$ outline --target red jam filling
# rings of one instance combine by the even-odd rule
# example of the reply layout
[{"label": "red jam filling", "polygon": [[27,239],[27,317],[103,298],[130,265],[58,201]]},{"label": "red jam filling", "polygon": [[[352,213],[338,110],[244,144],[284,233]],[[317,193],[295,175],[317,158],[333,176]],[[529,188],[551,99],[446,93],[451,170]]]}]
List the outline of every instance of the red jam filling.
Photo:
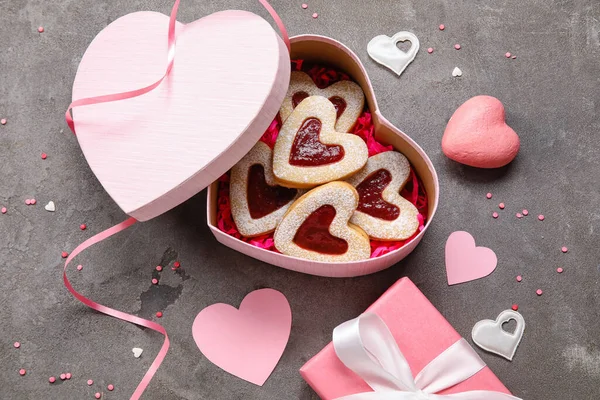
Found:
[{"label": "red jam filling", "polygon": [[400,209],[396,206],[385,201],[382,197],[383,190],[388,186],[392,179],[390,172],[385,169],[379,169],[371,174],[356,187],[359,197],[359,203],[357,210],[376,218],[391,221],[397,219],[400,213]]},{"label": "red jam filling", "polygon": [[342,115],[345,110],[347,106],[347,105],[346,101],[342,98],[338,96],[334,96],[329,98],[329,101],[332,102],[336,110],[336,118],[338,118]]},{"label": "red jam filling", "polygon": [[319,166],[337,162],[344,157],[344,151],[343,147],[336,145],[327,145],[320,142],[319,137],[322,125],[321,121],[316,118],[308,118],[303,123],[297,133],[293,142],[289,162],[291,165],[304,167]]},{"label": "red jam filling", "polygon": [[336,214],[335,208],[330,205],[323,205],[309,215],[299,228],[293,240],[296,244],[306,250],[314,251],[322,254],[335,255],[345,254],[348,249],[348,245],[346,241],[330,234],[329,227]]},{"label": "red jam filling", "polygon": [[259,219],[279,209],[289,203],[297,195],[297,190],[278,186],[271,186],[266,182],[263,165],[259,164],[255,164],[250,167],[248,179],[248,183],[247,196],[250,215],[253,219]]},{"label": "red jam filling", "polygon": [[292,102],[293,108],[296,108],[305,98],[309,97],[309,94],[303,91],[299,92],[297,92],[293,94],[292,98]]}]

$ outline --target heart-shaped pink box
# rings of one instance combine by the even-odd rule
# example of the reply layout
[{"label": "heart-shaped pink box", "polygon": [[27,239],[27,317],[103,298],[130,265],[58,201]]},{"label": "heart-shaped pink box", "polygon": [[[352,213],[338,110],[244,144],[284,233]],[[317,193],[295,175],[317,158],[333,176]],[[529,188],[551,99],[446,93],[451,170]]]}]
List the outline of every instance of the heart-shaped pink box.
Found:
[{"label": "heart-shaped pink box", "polygon": [[377,140],[391,145],[407,157],[423,183],[428,196],[429,204],[427,222],[424,228],[417,236],[400,248],[383,256],[361,261],[338,263],[317,262],[288,256],[251,245],[227,234],[217,228],[217,208],[218,182],[214,182],[208,189],[207,216],[208,225],[218,241],[233,249],[262,261],[287,269],[308,274],[331,277],[350,277],[370,274],[390,267],[410,254],[421,240],[432,221],[438,205],[439,197],[439,185],[435,168],[426,154],[412,139],[385,119],[381,114],[367,73],[360,60],[353,51],[338,41],[327,37],[316,35],[299,35],[291,39],[291,59],[300,59],[328,65],[348,73],[352,79],[360,85],[366,97],[368,107],[372,114],[375,127],[375,136]]}]

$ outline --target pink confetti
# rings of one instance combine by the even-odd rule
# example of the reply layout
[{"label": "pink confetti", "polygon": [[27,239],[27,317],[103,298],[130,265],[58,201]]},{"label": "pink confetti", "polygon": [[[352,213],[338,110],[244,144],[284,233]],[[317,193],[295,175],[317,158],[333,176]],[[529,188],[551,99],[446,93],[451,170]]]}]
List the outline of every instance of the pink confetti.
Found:
[{"label": "pink confetti", "polygon": [[50,377],[49,378],[49,383],[54,383],[56,380],[56,378],[52,376]]},{"label": "pink confetti", "polygon": [[568,248],[566,247],[562,247],[561,250],[563,253],[567,253],[568,252]]},{"label": "pink confetti", "polygon": [[31,200],[30,199],[26,199],[25,202],[26,205],[31,205]]},{"label": "pink confetti", "polygon": [[71,373],[66,373],[66,379],[69,380],[71,379],[72,375]]},{"label": "pink confetti", "polygon": [[86,224],[81,224],[80,227],[81,230],[85,230],[87,228]]},{"label": "pink confetti", "polygon": [[564,271],[563,268],[560,267],[556,269],[557,273],[562,273]]},{"label": "pink confetti", "polygon": [[7,212],[7,211],[6,207],[2,207],[0,210],[0,211],[2,214],[6,214]]},{"label": "pink confetti", "polygon": [[153,285],[154,283],[154,285],[158,284],[158,280],[155,278],[154,277],[151,281]]},{"label": "pink confetti", "polygon": [[543,221],[544,221],[545,218],[544,215],[540,215],[542,214],[538,215],[538,220]]},{"label": "pink confetti", "polygon": [[95,392],[95,397],[96,399],[100,399],[101,397],[101,393],[97,392],[96,394]]},{"label": "pink confetti", "polygon": [[543,292],[541,289],[537,289],[536,292],[537,295],[540,296],[544,293]]},{"label": "pink confetti", "polygon": [[487,199],[491,199],[493,197],[492,193],[487,193],[486,196]]},{"label": "pink confetti", "polygon": [[499,203],[499,207],[500,209],[504,209],[505,208],[505,204],[503,203]]},{"label": "pink confetti", "polygon": [[65,380],[66,378],[66,374],[62,373],[63,374],[59,374],[61,375],[59,376],[61,380]]},{"label": "pink confetti", "polygon": [[83,268],[83,266],[81,265],[77,265],[76,269],[79,271],[81,271]]},{"label": "pink confetti", "polygon": [[516,277],[517,282],[521,282],[522,280],[522,275],[521,277],[520,275]]},{"label": "pink confetti", "polygon": [[107,390],[112,391],[114,390],[114,386],[111,384],[110,384],[107,386]]},{"label": "pink confetti", "polygon": [[516,217],[518,218],[522,218],[523,216],[524,215],[520,213],[516,213]]},{"label": "pink confetti", "polygon": [[89,379],[87,382],[88,387],[89,386],[93,385],[94,381],[93,383],[93,380]]},{"label": "pink confetti", "polygon": [[45,30],[43,26],[39,26],[38,28],[38,32],[41,33],[43,33]]},{"label": "pink confetti", "polygon": [[159,265],[157,266],[156,267],[156,271],[161,272],[163,268],[163,267]]},{"label": "pink confetti", "polygon": [[46,153],[42,153],[41,156],[41,157],[43,160],[47,159],[47,154]]},{"label": "pink confetti", "polygon": [[173,266],[176,268],[179,268],[180,266],[180,262],[176,261],[175,261]]},{"label": "pink confetti", "polygon": [[439,27],[439,29],[443,31],[445,29],[445,25],[444,24],[440,24]]},{"label": "pink confetti", "polygon": [[63,251],[61,254],[62,259],[63,258],[67,258],[69,254],[67,252]]},{"label": "pink confetti", "polygon": [[461,49],[461,45],[459,44],[455,44],[454,47],[456,50],[460,50]]},{"label": "pink confetti", "polygon": [[163,313],[159,311],[159,312],[156,313],[156,317],[161,318],[163,315]]},{"label": "pink confetti", "polygon": [[7,121],[7,120],[3,118],[3,119],[0,120],[0,124],[2,125],[6,125]]},{"label": "pink confetti", "polygon": [[510,58],[515,59],[518,57],[514,55]]},{"label": "pink confetti", "polygon": [[307,9],[308,8],[308,4],[304,3],[303,2],[302,7],[303,9]]},{"label": "pink confetti", "polygon": [[497,212],[493,212],[492,216],[494,216],[492,217],[496,219],[500,216],[499,215]]},{"label": "pink confetti", "polygon": [[16,341],[18,342],[14,342],[13,346],[15,347],[13,348],[18,348],[16,349],[20,348],[21,345],[20,342]]},{"label": "pink confetti", "polygon": [[525,208],[522,212],[523,215],[526,216],[528,215],[528,210],[526,209]]},{"label": "pink confetti", "polygon": [[511,53],[509,52],[508,51],[505,55],[506,58],[510,58],[511,57]]},{"label": "pink confetti", "polygon": [[513,304],[512,306],[512,310],[517,311],[518,311],[519,307],[518,304]]},{"label": "pink confetti", "polygon": [[318,18],[318,13],[313,13],[312,16],[314,19]]},{"label": "pink confetti", "polygon": [[32,199],[30,200],[31,204],[31,205],[35,205],[36,203],[36,199]]},{"label": "pink confetti", "polygon": [[427,50],[429,54],[433,53],[434,49],[430,47],[430,48],[427,49]]},{"label": "pink confetti", "polygon": [[24,369],[20,369],[19,372],[20,375],[22,376],[26,375],[26,370]]}]

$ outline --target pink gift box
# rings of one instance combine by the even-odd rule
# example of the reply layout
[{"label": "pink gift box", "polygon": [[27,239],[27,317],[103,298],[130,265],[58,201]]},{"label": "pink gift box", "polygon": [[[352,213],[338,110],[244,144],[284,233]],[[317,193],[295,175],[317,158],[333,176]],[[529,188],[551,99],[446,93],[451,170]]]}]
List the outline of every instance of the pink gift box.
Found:
[{"label": "pink gift box", "polygon": [[[375,313],[387,324],[398,346],[410,365],[414,377],[428,364],[462,337],[458,333],[408,278],[402,278],[386,291],[367,311]],[[372,391],[365,381],[348,368],[338,359],[331,342],[326,347],[306,363],[300,370],[301,375],[323,400],[330,400],[353,394]],[[449,394],[475,390],[493,391],[510,394],[508,390],[489,368],[486,367],[472,377],[438,394]]]}]

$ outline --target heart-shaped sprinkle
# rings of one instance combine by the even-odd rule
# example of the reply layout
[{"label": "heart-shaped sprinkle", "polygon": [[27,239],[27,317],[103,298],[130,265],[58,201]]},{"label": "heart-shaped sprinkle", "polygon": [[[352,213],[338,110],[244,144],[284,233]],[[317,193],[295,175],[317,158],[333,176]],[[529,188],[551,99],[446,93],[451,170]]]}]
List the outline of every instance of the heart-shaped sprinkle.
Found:
[{"label": "heart-shaped sprinkle", "polygon": [[461,77],[462,75],[462,70],[460,68],[456,67],[455,67],[452,72],[452,76],[455,77]]},{"label": "heart-shaped sprinkle", "polygon": [[[525,327],[525,321],[521,314],[513,310],[505,310],[494,320],[483,320],[476,323],[472,331],[472,338],[475,344],[486,351],[499,355],[511,361],[521,341]],[[515,331],[512,333],[505,331],[502,326],[513,319],[517,324]]]},{"label": "heart-shaped sprinkle", "polygon": [[467,282],[485,277],[492,273],[495,269],[497,265],[497,259],[496,255],[491,249],[484,247],[476,247],[474,238],[468,232],[462,231],[456,231],[451,234],[447,240],[445,250],[445,256],[448,284],[452,285]]},{"label": "heart-shaped sprinkle", "polygon": [[135,358],[139,358],[142,354],[143,353],[143,349],[139,348],[133,348],[132,351]]},{"label": "heart-shaped sprinkle", "polygon": [[[367,52],[372,59],[390,69],[400,76],[409,64],[413,61],[417,54],[419,49],[419,41],[416,35],[410,32],[402,31],[390,37],[383,35],[376,36],[368,43]],[[397,47],[397,42],[411,41],[411,47],[405,52]]]}]

